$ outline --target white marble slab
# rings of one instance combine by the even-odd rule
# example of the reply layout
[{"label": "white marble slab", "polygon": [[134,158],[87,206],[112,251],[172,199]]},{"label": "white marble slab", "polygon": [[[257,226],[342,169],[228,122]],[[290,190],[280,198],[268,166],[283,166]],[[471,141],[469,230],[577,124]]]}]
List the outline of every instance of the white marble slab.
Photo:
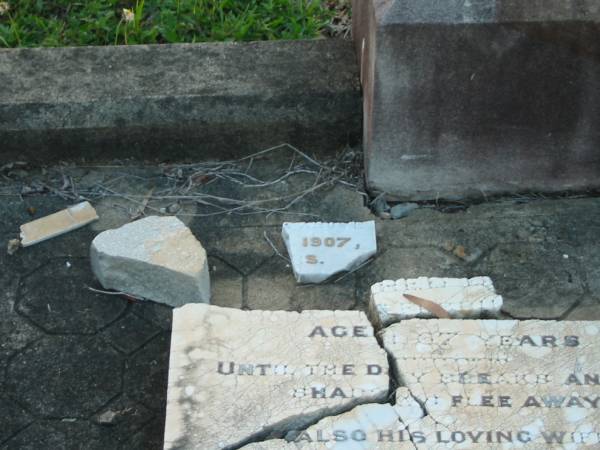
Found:
[{"label": "white marble slab", "polygon": [[409,427],[418,448],[428,449],[513,448],[539,449],[558,448],[571,449],[600,447],[600,322],[515,321],[485,320],[427,320],[413,319],[392,325],[382,332],[383,344],[392,357],[394,368],[412,396],[423,406],[428,416],[410,423]]},{"label": "white marble slab", "polygon": [[[492,281],[489,277],[459,278],[433,278],[422,277],[414,279],[387,280],[374,284],[371,288],[369,311],[370,318],[380,327],[384,327],[399,321],[414,318],[428,318],[433,317],[442,312],[447,314],[446,318],[480,318],[484,315],[494,316],[501,310],[503,303],[502,297],[496,294]],[[431,303],[440,306],[442,310],[432,307]]]},{"label": "white marble slab", "polygon": [[395,407],[389,404],[373,404],[359,405],[347,413],[336,416],[327,417],[305,430],[300,430],[289,435],[286,440],[282,439],[254,443],[244,447],[243,450],[292,450],[296,449],[311,450],[323,449],[348,450],[414,450],[414,445],[410,442],[408,430],[401,420]]},{"label": "white marble slab", "polygon": [[217,449],[237,446],[274,431],[301,429],[327,416],[338,414],[359,404],[384,401],[388,395],[389,379],[386,352],[377,344],[372,327],[365,314],[357,311],[305,311],[301,313],[277,311],[246,311],[199,304],[191,304],[174,310],[171,344],[165,441],[165,449]]},{"label": "white marble slab", "polygon": [[282,235],[290,257],[296,279],[301,283],[319,283],[340,272],[352,270],[377,253],[375,221],[366,222],[338,223],[284,223],[282,227]]}]

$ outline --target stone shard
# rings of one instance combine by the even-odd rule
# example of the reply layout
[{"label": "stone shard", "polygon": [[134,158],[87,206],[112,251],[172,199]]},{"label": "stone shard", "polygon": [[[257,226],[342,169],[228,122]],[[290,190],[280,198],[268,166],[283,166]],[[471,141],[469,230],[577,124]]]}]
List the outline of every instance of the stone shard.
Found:
[{"label": "stone shard", "polygon": [[58,212],[22,225],[20,228],[21,246],[27,247],[82,227],[98,219],[96,212],[89,202],[85,201]]},{"label": "stone shard", "polygon": [[[468,279],[446,278],[433,278],[421,277],[416,279],[400,279],[395,281],[389,280],[374,284],[371,288],[369,309],[370,319],[380,327],[384,327],[401,320],[416,318],[429,318],[439,316],[439,312],[434,305],[439,305],[450,318],[479,318],[483,315],[495,315],[501,310],[503,303],[502,297],[496,294],[492,281],[489,277],[476,277]],[[415,300],[415,297],[424,301]]]},{"label": "stone shard", "polygon": [[376,233],[374,220],[366,222],[336,223],[284,223],[282,227],[282,233],[292,264],[297,281],[301,283],[320,283],[336,273],[354,269],[377,253]]},{"label": "stone shard", "polygon": [[405,426],[400,420],[399,415],[395,408],[389,404],[377,404],[373,403],[358,406],[346,413],[337,416],[327,417],[305,430],[295,432],[284,440],[272,440],[248,445],[242,448],[246,450],[290,450],[299,449],[312,450],[333,448],[341,450],[347,449],[374,450],[392,450],[415,449],[414,445],[410,440]]},{"label": "stone shard", "polygon": [[302,429],[324,417],[341,413],[359,404],[384,401],[388,394],[389,380],[386,353],[377,343],[370,323],[364,313],[356,311],[305,311],[301,313],[278,311],[244,311],[194,303],[174,310],[170,360],[165,438],[164,449],[210,449],[231,448],[268,437],[283,437],[288,431]]},{"label": "stone shard", "polygon": [[381,334],[384,346],[390,355],[395,372],[428,415],[422,419],[409,422],[407,426],[417,447],[426,449],[445,448],[598,448],[600,444],[600,322],[576,322],[489,320],[427,320],[413,319],[389,326]]},{"label": "stone shard", "polygon": [[175,217],[163,217],[151,216],[125,225],[117,229],[102,232],[93,241],[91,247],[91,260],[93,272],[104,288],[116,290],[176,307],[184,304],[197,302],[208,303],[210,299],[210,283],[206,252],[200,243],[183,223]]},{"label": "stone shard", "polygon": [[353,35],[360,66],[364,111],[363,141],[367,184],[373,193],[385,192],[394,199],[428,200],[524,191],[554,191],[586,189],[600,186],[599,131],[592,124],[600,123],[600,8],[598,0],[444,0],[352,0]]}]

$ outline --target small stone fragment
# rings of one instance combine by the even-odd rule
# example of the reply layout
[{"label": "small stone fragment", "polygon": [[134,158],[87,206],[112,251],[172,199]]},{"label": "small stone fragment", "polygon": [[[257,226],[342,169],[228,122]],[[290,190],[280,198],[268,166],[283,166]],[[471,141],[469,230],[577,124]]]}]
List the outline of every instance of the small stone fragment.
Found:
[{"label": "small stone fragment", "polygon": [[462,259],[465,259],[467,255],[467,253],[465,247],[461,245],[459,245],[455,247],[453,251],[454,255]]},{"label": "small stone fragment", "polygon": [[[422,277],[415,279],[387,280],[376,284],[371,287],[371,295],[369,309],[370,317],[378,327],[385,327],[392,323],[411,318],[449,317],[454,318],[479,318],[484,314],[494,315],[498,313],[502,307],[503,303],[502,297],[496,294],[490,277],[476,277],[469,279],[443,278],[433,278]],[[443,316],[438,313],[440,307],[443,312],[448,313]]]},{"label": "small stone fragment", "polygon": [[8,241],[7,248],[7,252],[10,256],[11,255],[15,254],[21,246],[21,241],[18,239],[11,239]]},{"label": "small stone fragment", "polygon": [[391,208],[390,213],[393,219],[400,219],[405,217],[409,215],[413,211],[419,208],[419,205],[415,203],[402,203],[396,205]]},{"label": "small stone fragment", "polygon": [[339,223],[283,223],[282,233],[292,264],[296,280],[300,283],[319,283],[340,272],[352,270],[377,253],[376,233],[374,220],[365,222]]},{"label": "small stone fragment", "polygon": [[389,218],[390,214],[389,213],[390,207],[386,200],[386,193],[382,193],[376,197],[371,201],[370,205],[374,213],[381,218]]},{"label": "small stone fragment", "polygon": [[[208,449],[233,448],[274,432],[281,436],[292,430],[301,430],[325,417],[342,413],[359,404],[383,402],[388,395],[389,379],[386,353],[378,344],[372,327],[364,313],[357,311],[305,311],[301,313],[280,311],[246,311],[198,304],[175,309],[173,315],[165,438],[165,449]],[[357,414],[352,420],[366,422],[369,414]],[[389,406],[388,415],[396,415]]]},{"label": "small stone fragment", "polygon": [[187,303],[208,303],[210,299],[210,283],[206,252],[200,243],[183,223],[175,217],[161,217],[151,216],[125,225],[117,229],[102,232],[93,241],[91,247],[91,260],[93,272],[105,289],[111,289],[174,306],[180,306]]},{"label": "small stone fragment", "polygon": [[182,206],[178,203],[173,203],[166,208],[166,211],[170,214],[175,214],[180,211],[181,207]]},{"label": "small stone fragment", "polygon": [[97,422],[102,425],[112,425],[115,421],[116,417],[120,414],[117,412],[111,410],[107,410],[97,416]]},{"label": "small stone fragment", "polygon": [[21,246],[26,247],[32,245],[77,229],[86,225],[98,219],[96,212],[89,202],[86,201],[70,207],[66,209],[28,223],[21,225]]},{"label": "small stone fragment", "polygon": [[442,247],[455,256],[465,261],[470,263],[476,261],[483,253],[481,249],[477,248],[468,249],[462,245],[456,245],[447,242]]}]

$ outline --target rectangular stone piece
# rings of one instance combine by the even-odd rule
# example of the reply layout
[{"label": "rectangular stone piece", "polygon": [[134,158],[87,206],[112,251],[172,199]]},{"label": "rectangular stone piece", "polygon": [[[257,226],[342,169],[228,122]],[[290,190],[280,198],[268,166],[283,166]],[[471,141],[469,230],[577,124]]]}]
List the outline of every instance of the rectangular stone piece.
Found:
[{"label": "rectangular stone piece", "polygon": [[272,435],[283,437],[290,430],[302,429],[326,416],[339,414],[359,404],[384,401],[388,395],[389,379],[386,353],[377,343],[373,330],[365,314],[357,311],[305,311],[301,313],[278,311],[244,311],[200,304],[191,304],[174,310],[171,343],[165,440],[164,449],[208,449],[233,448]]},{"label": "rectangular stone piece", "polygon": [[367,183],[374,192],[386,192],[392,198],[422,200],[442,198],[478,197],[489,194],[525,191],[560,191],[600,187],[600,128],[596,126],[600,121],[600,3],[596,0],[549,0],[545,1],[491,0],[464,1],[460,0],[353,0],[353,28],[356,48],[360,61],[364,100],[364,137]]},{"label": "rectangular stone piece", "polygon": [[20,229],[21,239],[21,246],[27,247],[82,227],[98,219],[96,212],[89,202],[85,201],[53,214],[41,218],[25,224],[21,225]]},{"label": "rectangular stone piece", "polygon": [[[433,278],[422,277],[415,279],[386,280],[372,286],[370,299],[369,310],[371,320],[380,327],[406,319],[439,317],[438,311],[440,306],[443,312],[452,318],[480,318],[485,315],[495,315],[501,310],[503,302],[502,297],[496,294],[491,279],[487,277],[461,278]],[[409,299],[417,297],[417,301]]]},{"label": "rectangular stone piece", "polygon": [[428,320],[415,319],[392,325],[382,332],[382,340],[400,379],[427,412],[427,417],[410,425],[411,433],[423,433],[415,441],[418,448],[531,448],[535,449],[558,448],[598,448],[600,441],[600,322],[484,320]]},{"label": "rectangular stone piece", "polygon": [[311,222],[284,223],[282,227],[282,235],[288,251],[296,279],[301,283],[319,283],[340,272],[354,269],[377,253],[376,230],[374,220],[364,222],[336,223]]}]

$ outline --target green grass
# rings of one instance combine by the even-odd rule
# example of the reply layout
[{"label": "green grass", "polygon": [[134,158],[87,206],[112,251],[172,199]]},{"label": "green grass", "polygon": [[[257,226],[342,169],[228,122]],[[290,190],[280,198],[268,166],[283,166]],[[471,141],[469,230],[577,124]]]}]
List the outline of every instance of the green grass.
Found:
[{"label": "green grass", "polygon": [[[8,3],[9,10],[0,15],[0,47],[40,47],[129,44],[145,44],[236,40],[236,41],[309,38],[317,36],[330,22],[335,14],[331,4],[336,2],[321,0],[136,0],[125,1],[109,0],[12,0],[0,3],[0,9]],[[125,18],[124,7],[133,13],[128,22]]]}]

